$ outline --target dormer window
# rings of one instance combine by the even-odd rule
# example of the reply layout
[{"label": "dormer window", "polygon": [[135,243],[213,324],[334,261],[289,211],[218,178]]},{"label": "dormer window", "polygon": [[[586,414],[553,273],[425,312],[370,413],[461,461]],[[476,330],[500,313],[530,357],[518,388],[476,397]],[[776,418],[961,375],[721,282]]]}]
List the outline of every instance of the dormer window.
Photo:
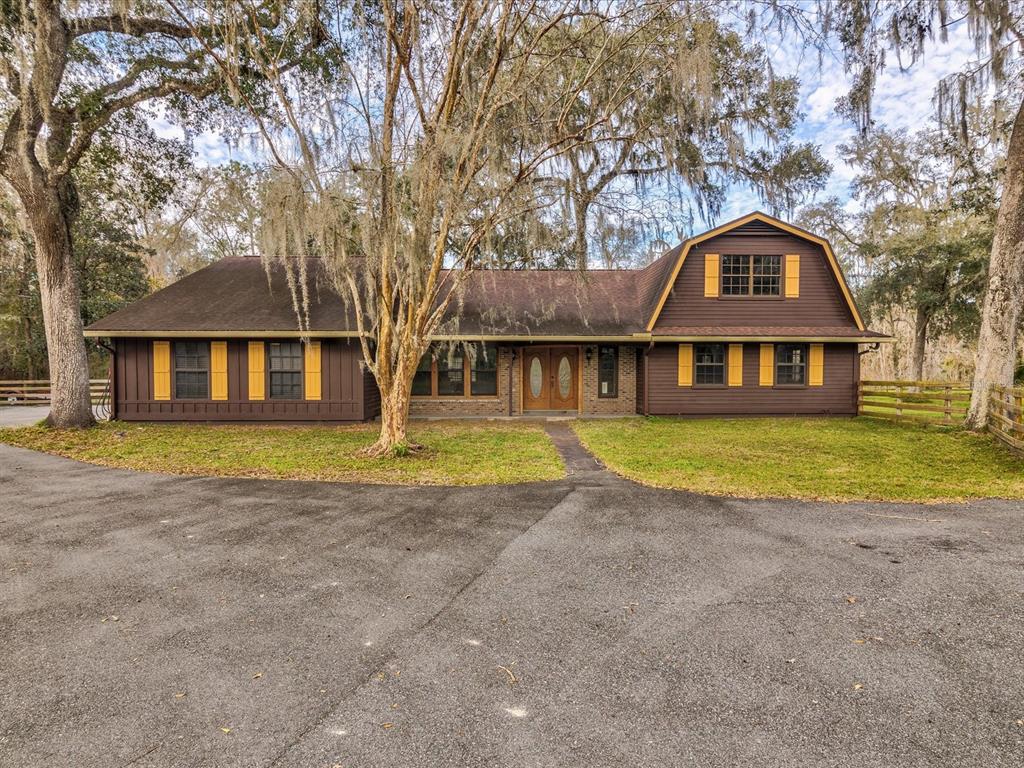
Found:
[{"label": "dormer window", "polygon": [[782,280],[782,255],[738,255],[728,254],[721,256],[721,295],[726,296],[780,296]]}]

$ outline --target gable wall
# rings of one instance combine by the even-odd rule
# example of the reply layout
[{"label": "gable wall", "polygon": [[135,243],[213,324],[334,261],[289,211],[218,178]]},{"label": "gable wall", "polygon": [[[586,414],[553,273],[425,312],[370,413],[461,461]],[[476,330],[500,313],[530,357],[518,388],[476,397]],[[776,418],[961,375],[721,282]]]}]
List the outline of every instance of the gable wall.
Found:
[{"label": "gable wall", "polygon": [[[857,326],[829,265],[824,248],[760,222],[752,222],[734,230],[694,246],[688,254],[674,286],[658,318],[654,331],[666,327],[735,326]],[[705,298],[704,293],[704,266],[706,253],[723,254],[800,254],[800,289],[798,298],[739,298],[729,297]],[[783,263],[783,282],[785,278],[785,267]]]}]

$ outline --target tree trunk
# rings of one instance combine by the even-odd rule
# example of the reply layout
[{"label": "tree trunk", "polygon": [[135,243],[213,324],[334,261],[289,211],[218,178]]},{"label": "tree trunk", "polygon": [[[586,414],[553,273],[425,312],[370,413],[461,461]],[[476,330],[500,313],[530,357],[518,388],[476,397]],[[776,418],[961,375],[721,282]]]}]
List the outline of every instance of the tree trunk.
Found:
[{"label": "tree trunk", "polygon": [[[363,452],[372,457],[397,456],[418,450],[421,446],[408,442],[407,432],[412,384],[420,357],[413,352],[399,352],[399,359],[392,371],[379,371],[377,381],[381,399],[381,426],[377,441]],[[377,365],[386,365],[385,360],[379,360]],[[415,362],[408,362],[415,357]]]},{"label": "tree trunk", "polygon": [[911,378],[918,381],[923,380],[924,367],[928,327],[930,318],[927,310],[919,307],[916,312],[911,360]]},{"label": "tree trunk", "polygon": [[1016,115],[1009,143],[1001,203],[998,213],[989,267],[987,288],[983,306],[971,401],[966,421],[970,428],[979,429],[984,427],[987,420],[990,388],[994,383],[1012,387],[1016,350],[1016,335],[1024,300],[1024,104]]},{"label": "tree trunk", "polygon": [[83,334],[78,279],[74,264],[69,218],[62,205],[57,190],[47,190],[48,194],[30,199],[25,206],[33,230],[36,261],[48,355],[51,402],[47,425],[62,428],[90,426],[95,423],[90,401],[88,358]]}]

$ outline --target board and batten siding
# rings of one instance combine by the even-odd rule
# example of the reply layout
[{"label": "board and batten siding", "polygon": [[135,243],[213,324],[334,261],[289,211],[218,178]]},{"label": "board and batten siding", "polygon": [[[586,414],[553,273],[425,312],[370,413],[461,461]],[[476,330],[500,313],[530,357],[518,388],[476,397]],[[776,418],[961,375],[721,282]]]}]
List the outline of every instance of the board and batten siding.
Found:
[{"label": "board and batten siding", "polygon": [[645,362],[648,391],[647,411],[653,415],[733,415],[856,414],[856,383],[859,377],[859,358],[856,344],[823,344],[823,383],[819,386],[784,387],[761,385],[760,376],[761,345],[757,343],[742,344],[742,385],[679,386],[679,344],[659,343],[649,353]]},{"label": "board and batten siding", "polygon": [[[689,252],[652,330],[670,327],[741,326],[793,326],[858,327],[822,248],[814,243],[765,225],[748,224],[699,244]],[[717,290],[721,272],[717,260],[709,267],[709,256],[727,255],[778,255],[782,257],[782,297],[759,298],[749,297],[722,297]],[[714,292],[710,280],[706,280],[706,268],[714,269]],[[799,269],[798,279],[794,279],[793,269]]]},{"label": "board and batten siding", "polygon": [[154,395],[153,339],[114,339],[116,352],[115,383],[117,419],[132,421],[360,421],[377,416],[378,406],[369,399],[376,393],[367,384],[365,372],[360,364],[361,352],[358,343],[335,339],[325,339],[320,341],[321,391],[319,400],[249,400],[248,340],[226,340],[227,384],[227,399],[177,400],[173,398],[173,339],[170,344],[171,366],[171,399],[158,400]]}]

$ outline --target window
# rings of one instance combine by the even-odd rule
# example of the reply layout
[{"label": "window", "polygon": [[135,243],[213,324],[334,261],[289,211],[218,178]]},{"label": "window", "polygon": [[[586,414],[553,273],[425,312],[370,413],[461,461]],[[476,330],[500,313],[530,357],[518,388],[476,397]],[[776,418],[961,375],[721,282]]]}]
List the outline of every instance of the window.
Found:
[{"label": "window", "polygon": [[695,344],[694,349],[694,384],[725,385],[725,344]]},{"label": "window", "polygon": [[806,379],[807,345],[801,344],[777,344],[776,349],[776,369],[775,384],[780,385],[805,385]]},{"label": "window", "polygon": [[598,396],[604,398],[617,398],[618,372],[618,346],[600,346],[598,352]]},{"label": "window", "polygon": [[205,342],[184,342],[180,341],[174,343],[175,399],[209,399],[209,344]]},{"label": "window", "polygon": [[749,290],[750,272],[750,258],[746,256],[728,255],[722,255],[722,295],[747,295]]},{"label": "window", "polygon": [[497,349],[495,344],[483,344],[477,346],[471,359],[470,378],[470,395],[475,396],[497,396]]},{"label": "window", "polygon": [[428,352],[421,359],[414,375],[411,394],[417,396],[428,396],[432,395],[432,383],[433,361],[432,355]]},{"label": "window", "polygon": [[781,255],[722,255],[722,296],[781,296],[782,260]]},{"label": "window", "polygon": [[478,344],[471,353],[467,354],[464,346],[432,348],[422,358],[413,379],[412,395],[419,397],[444,396],[453,397],[495,397],[498,393],[497,346],[493,344]]},{"label": "window", "polygon": [[302,399],[302,349],[301,342],[295,342],[269,342],[268,349],[269,394],[271,399]]},{"label": "window", "polygon": [[437,395],[442,396],[464,396],[465,366],[463,351],[459,346],[442,355],[436,360],[437,370]]}]

